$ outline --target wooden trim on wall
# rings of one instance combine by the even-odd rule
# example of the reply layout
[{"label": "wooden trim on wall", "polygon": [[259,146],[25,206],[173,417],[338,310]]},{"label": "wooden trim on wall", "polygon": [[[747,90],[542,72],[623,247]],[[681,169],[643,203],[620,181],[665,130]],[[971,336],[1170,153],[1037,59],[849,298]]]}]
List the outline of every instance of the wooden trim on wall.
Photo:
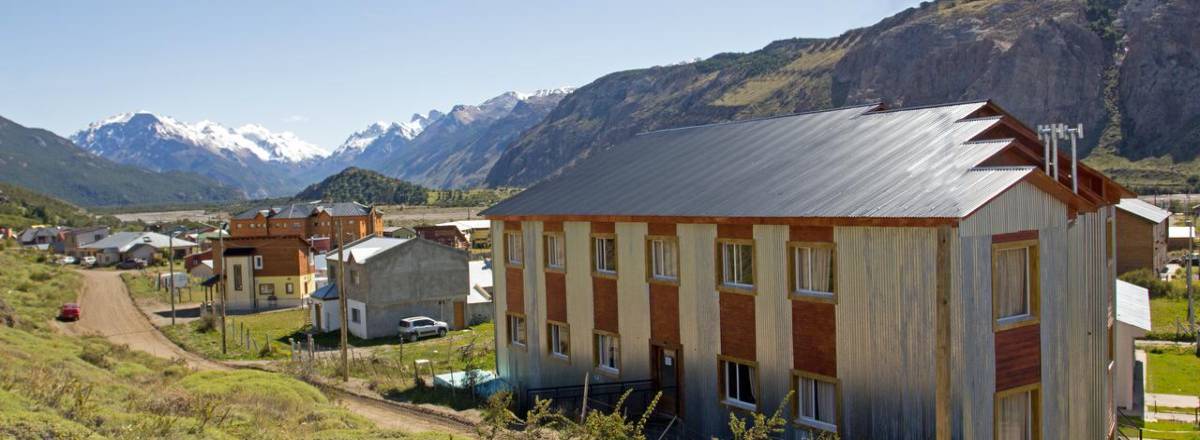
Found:
[{"label": "wooden trim on wall", "polygon": [[[1029,325],[1037,325],[1040,321],[1040,282],[1039,243],[1038,239],[1011,241],[992,244],[991,254],[992,292],[992,315],[993,331],[996,332]],[[1029,317],[1004,323],[999,322],[999,307],[995,297],[999,281],[996,275],[998,263],[998,255],[1001,251],[1021,248],[1029,248],[1028,254],[1030,263],[1029,272]]]},{"label": "wooden trim on wall", "polygon": [[799,385],[799,378],[808,378],[833,383],[835,388],[835,422],[838,434],[843,433],[843,402],[842,383],[839,378],[819,374],[797,369],[791,369],[791,388],[793,395],[791,400],[792,410],[792,414],[791,423],[795,426],[803,428],[821,431],[825,430],[800,421],[799,408],[799,398],[800,394]]},{"label": "wooden trim on wall", "polygon": [[1030,392],[1031,398],[1031,402],[1032,432],[1034,440],[1041,440],[1041,388],[1039,382],[1006,390],[995,392],[993,402],[993,438],[998,438],[1000,402],[1003,398],[1016,394]]},{"label": "wooden trim on wall", "polygon": [[[647,283],[662,284],[675,286],[679,286],[679,249],[677,236],[657,235],[646,235],[644,241],[645,263],[645,275]],[[657,278],[653,275],[653,255],[652,242],[658,240],[673,243],[675,248],[674,258],[675,257],[676,278],[674,280]]]},{"label": "wooden trim on wall", "polygon": [[751,254],[754,255],[755,250],[755,244],[753,239],[730,238],[717,238],[714,245],[714,253],[715,269],[714,274],[716,291],[722,292],[756,296],[759,277],[757,269],[759,263],[756,256],[752,256],[752,260],[754,277],[754,284],[749,288],[727,285],[724,283],[723,260],[722,244],[750,245],[752,250]]},{"label": "wooden trim on wall", "polygon": [[[590,245],[590,256],[591,266],[590,271],[594,277],[616,279],[620,271],[619,256],[619,252],[617,252],[617,238],[616,234],[611,232],[603,233],[592,232],[589,239]],[[612,273],[606,272],[602,272],[597,269],[596,244],[597,239],[613,239],[613,262],[614,270]]]},{"label": "wooden trim on wall", "polygon": [[[837,254],[836,245],[831,242],[816,242],[788,241],[786,248],[786,267],[788,295],[790,299],[837,304],[838,300],[837,289]],[[831,264],[830,268],[831,274],[831,296],[808,294],[799,291],[795,271],[795,260],[796,248],[810,248],[831,249]]]},{"label": "wooden trim on wall", "polygon": [[[750,412],[757,411],[761,406],[761,374],[758,362],[735,357],[717,354],[717,368],[718,404],[725,406],[731,410]],[[753,370],[753,378],[756,404],[755,402],[753,410],[732,404],[726,401],[725,394],[725,379],[726,375],[725,366],[725,362],[730,362],[750,366]]]},{"label": "wooden trim on wall", "polygon": [[[551,231],[549,232],[544,232],[542,237],[543,257],[542,265],[544,271],[551,272],[566,273],[566,263],[565,234],[560,231]],[[561,267],[551,267],[548,262],[549,262],[550,251],[549,242],[545,237],[552,236],[558,238],[558,242],[563,248],[563,260],[561,263]]]}]

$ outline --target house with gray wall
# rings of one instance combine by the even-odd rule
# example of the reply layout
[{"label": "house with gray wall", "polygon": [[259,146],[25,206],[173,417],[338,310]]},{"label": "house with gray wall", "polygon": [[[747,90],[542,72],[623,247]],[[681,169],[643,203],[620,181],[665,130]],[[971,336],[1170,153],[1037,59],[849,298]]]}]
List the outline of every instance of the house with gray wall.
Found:
[{"label": "house with gray wall", "polygon": [[415,316],[425,316],[447,322],[453,330],[467,326],[466,311],[469,286],[468,252],[419,238],[403,239],[371,236],[346,245],[340,260],[338,250],[334,249],[326,255],[331,285],[336,283],[344,260],[346,288],[338,288],[338,294],[346,294],[349,332],[364,339],[395,336],[400,319]]}]

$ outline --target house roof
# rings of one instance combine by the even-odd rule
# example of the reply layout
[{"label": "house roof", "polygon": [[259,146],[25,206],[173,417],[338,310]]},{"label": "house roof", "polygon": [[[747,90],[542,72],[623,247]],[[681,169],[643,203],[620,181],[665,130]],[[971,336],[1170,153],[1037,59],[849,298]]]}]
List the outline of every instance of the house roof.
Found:
[{"label": "house roof", "polygon": [[316,202],[312,203],[292,204],[273,207],[262,207],[254,208],[241,212],[232,218],[242,220],[255,218],[259,213],[263,213],[265,217],[273,219],[282,219],[305,218],[321,212],[327,212],[333,217],[350,216],[365,216],[371,211],[372,207],[352,202],[341,202],[331,203]]},{"label": "house roof", "polygon": [[485,219],[480,220],[463,220],[440,223],[436,226],[453,226],[459,229],[463,234],[467,234],[476,229],[490,229],[490,221]]},{"label": "house roof", "polygon": [[1117,279],[1116,320],[1147,331],[1151,331],[1151,313],[1148,289]]},{"label": "house roof", "polygon": [[22,231],[18,238],[19,241],[24,242],[32,241],[38,237],[57,237],[66,229],[64,228],[55,226],[53,227],[39,226],[41,227],[32,227]]},{"label": "house roof", "polygon": [[1185,239],[1196,236],[1191,232],[1191,227],[1185,226],[1168,226],[1168,238],[1181,239]]},{"label": "house roof", "polygon": [[1042,172],[1035,166],[979,166],[983,162],[1014,145],[1012,139],[976,140],[1008,116],[975,116],[996,113],[991,103],[982,101],[879,112],[876,104],[776,117],[665,130],[642,134],[584,160],[574,167],[482,212],[488,217],[529,216],[633,216],[838,218],[916,218],[961,219],[1022,180]]},{"label": "house roof", "polygon": [[[153,232],[117,232],[98,241],[80,247],[94,249],[107,249],[114,248],[121,252],[126,252],[133,247],[140,244],[147,244],[157,249],[163,249],[167,248],[171,245],[176,248],[185,248],[199,246],[196,243],[176,237],[172,240],[166,235]],[[148,237],[149,242],[145,242]]]},{"label": "house roof", "polygon": [[311,299],[328,300],[338,299],[338,292],[335,283],[331,283],[319,288],[310,295]]},{"label": "house roof", "polygon": [[1166,220],[1171,214],[1171,212],[1163,209],[1137,198],[1123,198],[1117,206],[1117,208],[1156,224]]},{"label": "house roof", "polygon": [[[351,260],[359,264],[363,264],[372,257],[383,252],[412,240],[413,239],[403,239],[372,236],[346,245],[344,251],[344,256],[347,260]],[[339,261],[337,248],[326,253],[326,259],[329,260]]]}]

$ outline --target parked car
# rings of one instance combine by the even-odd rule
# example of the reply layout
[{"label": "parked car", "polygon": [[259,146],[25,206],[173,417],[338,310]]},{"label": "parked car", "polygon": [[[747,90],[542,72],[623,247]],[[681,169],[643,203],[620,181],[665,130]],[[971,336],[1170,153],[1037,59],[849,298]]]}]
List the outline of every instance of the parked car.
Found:
[{"label": "parked car", "polygon": [[81,315],[81,310],[78,304],[72,303],[66,303],[61,306],[58,318],[63,321],[76,321],[80,319]]},{"label": "parked car", "polygon": [[75,257],[69,256],[63,256],[58,259],[58,264],[62,265],[75,264],[77,261]]},{"label": "parked car", "polygon": [[86,267],[91,267],[95,265],[97,261],[94,256],[84,256],[80,261],[80,265]]},{"label": "parked car", "polygon": [[435,335],[440,337],[446,335],[449,328],[447,323],[422,316],[401,319],[398,326],[400,336],[403,341],[414,341],[422,337]]},{"label": "parked car", "polygon": [[134,258],[136,259],[125,260],[117,264],[115,268],[125,270],[132,269],[142,269],[146,268],[147,264],[145,261],[139,258]]}]

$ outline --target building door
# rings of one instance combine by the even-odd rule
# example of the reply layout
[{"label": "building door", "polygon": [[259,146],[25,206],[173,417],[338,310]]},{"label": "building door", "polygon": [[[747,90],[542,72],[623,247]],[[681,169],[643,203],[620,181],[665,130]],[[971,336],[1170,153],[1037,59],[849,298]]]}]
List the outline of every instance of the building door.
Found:
[{"label": "building door", "polygon": [[461,301],[456,301],[453,303],[454,309],[454,325],[453,323],[455,329],[461,329],[466,327],[465,316],[465,303]]},{"label": "building door", "polygon": [[652,373],[655,388],[662,391],[661,403],[659,407],[664,411],[677,415],[681,415],[679,405],[682,395],[679,385],[682,372],[680,354],[680,350],[659,346],[652,346],[654,365]]},{"label": "building door", "polygon": [[323,314],[322,305],[320,302],[313,302],[314,327],[317,331],[321,332],[325,331],[322,325],[322,312]]}]

